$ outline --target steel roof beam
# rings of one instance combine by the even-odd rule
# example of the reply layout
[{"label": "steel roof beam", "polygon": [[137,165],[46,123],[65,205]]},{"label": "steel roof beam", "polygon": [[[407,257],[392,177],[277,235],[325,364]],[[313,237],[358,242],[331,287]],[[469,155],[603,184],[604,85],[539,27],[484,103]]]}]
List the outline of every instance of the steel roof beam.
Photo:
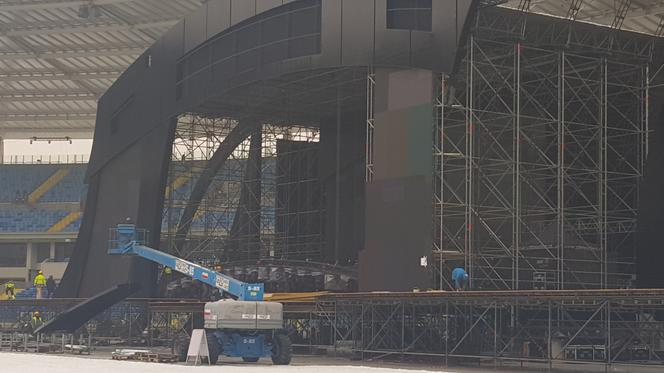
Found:
[{"label": "steel roof beam", "polygon": [[19,60],[45,58],[68,58],[91,57],[122,56],[136,56],[144,52],[147,47],[129,47],[125,48],[112,48],[90,49],[51,51],[21,52],[0,52],[0,59],[7,60]]},{"label": "steel roof beam", "polygon": [[0,81],[6,82],[15,81],[59,81],[88,79],[115,79],[120,76],[122,72],[118,71],[109,71],[105,72],[99,71],[101,72],[80,72],[67,74],[63,73],[49,72],[12,73],[4,74],[0,74]]},{"label": "steel roof beam", "polygon": [[4,11],[28,11],[48,9],[53,9],[75,7],[92,4],[97,5],[103,5],[123,3],[131,2],[133,0],[79,0],[75,1],[69,0],[43,1],[44,0],[34,1],[30,1],[18,0],[20,1],[10,2],[1,5]]},{"label": "steel roof beam", "polygon": [[66,135],[74,139],[91,139],[94,132],[94,126],[90,125],[84,121],[73,122],[70,126],[53,127],[48,125],[48,123],[34,122],[31,125],[26,122],[20,122],[20,127],[4,127],[0,128],[0,137],[2,137],[6,140],[25,139],[34,136],[55,136]]},{"label": "steel roof beam", "polygon": [[[650,16],[654,16],[664,14],[664,4],[660,4],[647,7],[631,8],[627,11],[626,21],[629,20]],[[585,17],[579,17],[580,20],[588,21],[603,24],[609,24],[614,18],[616,14],[615,10],[611,9],[610,11],[602,12],[603,13]]]},{"label": "steel roof beam", "polygon": [[14,122],[35,121],[60,121],[83,120],[89,120],[94,121],[96,117],[96,114],[91,112],[84,112],[80,113],[69,113],[65,114],[61,113],[49,113],[27,114],[18,113],[0,114],[0,121]]},{"label": "steel roof beam", "polygon": [[[190,9],[199,2],[192,0],[166,0],[149,10],[143,6],[134,7],[131,3],[140,5],[140,0],[0,0],[0,9],[11,17],[11,22],[0,27],[0,37],[7,37],[10,41],[7,48],[0,52],[0,61],[17,61],[6,65],[6,69],[0,70],[0,83],[6,83],[7,87],[0,89],[0,105],[5,106],[5,110],[0,110],[0,131],[27,129],[36,133],[51,128],[79,128],[88,133],[93,129],[96,115],[96,102],[109,84],[120,76],[130,62],[143,53],[164,30],[179,22],[184,15],[183,9]],[[104,17],[81,18],[76,15],[81,6],[95,6],[105,13]],[[57,46],[49,42],[47,35],[60,34],[69,41]],[[62,12],[73,16],[58,20],[50,19],[50,12]],[[49,82],[67,84],[61,89],[54,88]],[[86,66],[81,65],[66,59],[81,59]],[[88,40],[87,33],[92,37],[95,32],[103,36]],[[96,40],[117,40],[121,41],[92,43]],[[82,72],[77,66],[84,67]]]},{"label": "steel roof beam", "polygon": [[82,88],[63,89],[51,88],[50,89],[14,90],[8,89],[0,90],[0,97],[27,97],[29,96],[34,97],[67,96],[77,96],[81,97],[91,95],[102,95],[105,89],[97,89],[93,92],[89,92]]},{"label": "steel roof beam", "polygon": [[42,94],[38,95],[10,95],[0,95],[0,102],[43,102],[66,101],[92,101],[96,102],[100,95],[92,94],[84,94],[80,95],[76,94],[72,95],[67,94],[59,95],[46,95]]},{"label": "steel roof beam", "polygon": [[87,24],[81,24],[75,25],[42,27],[41,25],[35,24],[28,26],[23,26],[19,28],[13,28],[11,24],[4,31],[0,32],[1,36],[20,36],[43,35],[70,33],[93,32],[122,31],[128,31],[157,28],[169,28],[181,20],[179,19],[172,19],[132,24],[111,23]]},{"label": "steel roof beam", "polygon": [[[58,72],[65,74],[70,74],[74,72],[71,68],[65,65],[56,59],[52,58],[44,58],[44,61],[51,65]],[[39,52],[21,36],[9,36],[8,38],[13,41],[17,45],[22,46],[25,50],[34,54]],[[96,87],[85,80],[77,80],[73,82],[78,86],[84,89],[90,93],[95,93]]]}]

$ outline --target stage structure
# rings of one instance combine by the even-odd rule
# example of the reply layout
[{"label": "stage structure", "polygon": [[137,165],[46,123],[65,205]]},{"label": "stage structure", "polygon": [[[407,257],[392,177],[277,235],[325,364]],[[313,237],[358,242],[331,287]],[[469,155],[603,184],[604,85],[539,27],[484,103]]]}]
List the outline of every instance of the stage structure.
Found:
[{"label": "stage structure", "polygon": [[658,99],[662,66],[655,37],[620,31],[619,13],[611,29],[577,22],[573,6],[566,20],[528,14],[529,1],[522,1],[521,12],[491,7],[491,3],[460,0],[398,2],[389,0],[260,2],[260,6],[237,0],[214,0],[183,21],[147,51],[100,100],[93,155],[89,170],[90,191],[77,246],[58,296],[90,296],[122,282],[142,283],[145,295],[153,294],[157,268],[136,258],[107,258],[105,245],[108,228],[129,217],[151,232],[151,242],[174,254],[209,264],[267,259],[317,262],[358,269],[361,290],[448,289],[451,268],[461,265],[469,270],[473,289],[574,289],[634,287],[637,274],[642,287],[663,286],[656,264],[662,206],[657,175],[662,158],[654,130],[659,120]]},{"label": "stage structure", "polygon": [[542,369],[562,368],[565,364],[584,365],[583,370],[608,369],[619,366],[660,367],[664,362],[661,331],[664,325],[657,316],[662,312],[662,290],[630,290],[516,291],[489,291],[374,294],[370,293],[323,296],[317,300],[315,310],[308,312],[291,312],[291,322],[303,331],[294,337],[295,341],[312,350],[332,350],[338,355],[352,356],[357,359],[395,361],[423,360],[447,366],[482,365],[488,370],[501,366],[516,366],[525,364]]},{"label": "stage structure", "polygon": [[[435,216],[436,237],[434,241],[439,288],[449,288],[449,274],[454,266],[464,265],[470,273],[472,287],[479,289],[561,289],[620,288],[636,286],[634,262],[637,255],[637,221],[639,206],[648,206],[655,196],[641,192],[646,162],[654,128],[652,116],[661,110],[654,105],[655,87],[661,79],[661,63],[654,54],[656,38],[619,31],[619,21],[610,29],[575,22],[573,8],[567,19],[556,19],[492,8],[482,10],[476,19],[458,73],[442,78],[438,102],[439,112],[434,153],[436,157]],[[641,238],[640,260],[646,263],[652,245]]]},{"label": "stage structure", "polygon": [[[181,257],[210,263],[277,257],[286,259],[323,261],[322,227],[324,207],[318,199],[320,194],[318,163],[319,128],[281,125],[265,125],[234,149],[222,168],[216,173],[195,214],[183,221],[183,213],[195,185],[222,141],[237,124],[228,119],[198,117],[194,115],[184,115],[178,121],[173,148],[173,152],[165,198],[162,229],[162,248]],[[190,224],[189,232],[183,239],[179,239],[177,229],[186,223]],[[295,198],[305,199],[305,203],[296,206]],[[294,175],[304,175],[292,181],[285,178]],[[260,151],[260,157],[252,155],[252,151]],[[253,143],[260,137],[260,144]]]},{"label": "stage structure", "polygon": [[[499,9],[485,8],[476,19],[457,72],[436,78],[437,105],[434,141],[434,197],[433,286],[449,289],[449,271],[459,264],[469,269],[478,289],[558,289],[635,287],[636,226],[640,187],[647,153],[652,108],[649,101],[657,71],[652,38],[613,30]],[[315,127],[289,135],[282,125],[263,128],[263,171],[263,180],[260,249],[241,251],[240,259],[277,257],[339,263],[339,258],[332,255],[335,244],[324,237],[334,235],[334,225],[325,225],[326,209],[336,212],[337,206],[324,202],[325,195],[314,159],[320,136]],[[207,219],[197,232],[205,243],[184,251],[191,256],[206,245],[211,255],[221,255],[226,241],[239,239],[228,232],[239,200],[240,181],[247,166],[240,166],[234,176],[217,173],[219,180],[237,180],[236,194],[220,193],[214,204],[206,200],[197,213],[229,205],[226,220]],[[291,190],[291,194],[270,194],[280,175],[293,175],[292,171],[270,165],[278,156],[274,139],[295,136],[301,143],[313,143],[306,157],[307,178],[296,181],[305,189]],[[365,137],[366,182],[371,183],[375,177],[374,153],[376,122],[376,80],[382,69],[368,68],[366,84],[366,133],[354,137]],[[322,204],[288,212],[290,230],[269,229],[285,212],[283,199],[320,200]],[[176,152],[195,153],[196,142],[182,141]],[[350,264],[357,257],[350,253],[341,264]],[[235,151],[239,160],[249,157],[239,149]],[[288,242],[306,246],[307,250],[295,249]],[[178,170],[169,177],[178,185]],[[209,225],[221,226],[225,229],[214,231]],[[398,169],[398,159],[389,166]]]},{"label": "stage structure", "polygon": [[[154,295],[157,268],[137,258],[109,258],[106,254],[107,229],[129,217],[139,226],[150,231],[150,244],[180,255],[204,261],[250,260],[265,257],[321,260],[351,266],[365,246],[373,248],[360,258],[360,268],[370,269],[364,288],[377,289],[403,261],[401,290],[425,286],[426,270],[418,264],[431,250],[431,171],[421,172],[431,161],[434,95],[403,76],[427,77],[432,89],[439,73],[452,73],[462,41],[466,40],[467,22],[481,2],[470,0],[403,1],[383,0],[269,0],[256,2],[241,0],[215,0],[205,2],[199,11],[188,16],[148,49],[115,83],[99,101],[94,147],[88,173],[90,188],[76,249],[57,295],[61,297],[89,297],[120,283],[141,283],[144,295]],[[374,181],[384,198],[365,199],[365,148],[369,107],[376,109],[376,124],[380,113],[385,113],[384,126],[376,126],[375,137],[394,142],[388,135],[389,113],[400,115],[412,141],[402,144],[397,154],[412,156],[397,174],[384,173]],[[399,219],[367,220],[392,206],[409,205],[424,206]],[[389,170],[393,160],[384,143],[373,144],[372,161],[377,170]],[[402,241],[378,242],[380,231],[390,231],[396,238],[415,230],[425,233],[405,249]],[[367,101],[367,77],[375,74],[377,81],[373,93],[382,105]],[[373,260],[392,258],[386,266],[371,266]],[[365,226],[371,226],[371,235],[365,236]],[[400,250],[406,253],[400,257],[390,255]],[[404,190],[425,192],[405,194]]]}]

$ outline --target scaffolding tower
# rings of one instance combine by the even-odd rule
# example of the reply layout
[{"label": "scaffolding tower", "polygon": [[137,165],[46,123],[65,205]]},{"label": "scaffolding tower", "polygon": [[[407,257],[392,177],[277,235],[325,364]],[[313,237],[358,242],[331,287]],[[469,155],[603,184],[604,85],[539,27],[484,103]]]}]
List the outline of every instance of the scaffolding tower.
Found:
[{"label": "scaffolding tower", "polygon": [[470,274],[471,287],[478,289],[562,289],[628,287],[632,281],[639,188],[647,154],[649,128],[648,101],[651,78],[651,38],[575,23],[574,19],[558,20],[518,12],[487,8],[480,11],[468,39],[465,53],[458,72],[441,78],[435,146],[435,248],[438,286],[447,289],[450,270],[456,266],[464,266]]},{"label": "scaffolding tower", "polygon": [[[235,127],[243,125],[232,119],[187,114],[179,117],[174,139],[162,220],[162,248],[180,257],[212,264],[223,262],[266,258],[319,260],[322,255],[324,244],[321,230],[314,234],[288,227],[304,221],[322,221],[323,204],[309,210],[293,208],[293,190],[313,198],[312,193],[317,193],[318,178],[314,171],[298,173],[308,177],[288,178],[295,172],[290,168],[315,167],[311,160],[301,154],[312,155],[319,140],[319,129],[305,126],[263,124],[236,148],[213,178],[190,222],[190,227],[184,240],[177,240],[178,225],[185,223],[181,219],[184,208],[191,203],[191,194],[197,180],[210,165],[210,161],[222,143]],[[285,142],[299,145],[295,146],[277,145]],[[304,166],[303,159],[310,161]],[[250,218],[240,219],[243,214]]]}]

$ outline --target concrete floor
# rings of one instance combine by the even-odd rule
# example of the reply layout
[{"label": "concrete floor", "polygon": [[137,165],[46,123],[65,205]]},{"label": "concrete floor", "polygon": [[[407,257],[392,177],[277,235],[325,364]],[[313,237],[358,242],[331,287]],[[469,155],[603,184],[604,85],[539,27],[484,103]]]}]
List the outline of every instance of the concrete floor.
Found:
[{"label": "concrete floor", "polygon": [[[504,363],[495,367],[492,361],[487,360],[480,365],[476,364],[451,364],[447,366],[422,359],[418,360],[398,361],[377,360],[373,361],[355,361],[347,358],[327,356],[295,355],[293,359],[291,366],[304,368],[311,367],[315,373],[316,367],[326,366],[335,367],[367,367],[383,369],[442,372],[463,373],[497,372],[534,373],[544,372],[577,373],[609,372],[620,373],[659,373],[664,372],[664,366],[656,366],[648,367],[624,365],[614,365],[606,369],[605,365],[577,363],[555,364],[552,370],[542,364],[526,363],[522,366],[517,362]],[[93,359],[101,359],[110,360],[111,352],[119,347],[98,347],[92,355],[83,355],[82,358]],[[220,358],[219,365],[232,367],[253,365],[229,358]],[[262,366],[269,366],[272,362],[268,359],[263,359],[257,365]],[[160,348],[152,348],[154,352],[170,353],[170,349]]]}]

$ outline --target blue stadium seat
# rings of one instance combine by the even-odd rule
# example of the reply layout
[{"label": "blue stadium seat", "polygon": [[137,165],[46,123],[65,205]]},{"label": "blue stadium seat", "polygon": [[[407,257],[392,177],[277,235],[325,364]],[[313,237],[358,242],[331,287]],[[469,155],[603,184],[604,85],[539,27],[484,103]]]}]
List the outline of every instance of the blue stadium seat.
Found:
[{"label": "blue stadium seat", "polygon": [[0,165],[0,202],[16,202],[17,197],[25,198],[55,172],[61,166],[55,165]]},{"label": "blue stadium seat", "polygon": [[64,210],[56,210],[38,209],[27,207],[22,207],[17,207],[5,208],[0,211],[0,232],[6,233],[25,232],[45,232],[69,213]]},{"label": "blue stadium seat", "polygon": [[[51,203],[80,204],[85,197],[86,188],[84,182],[84,177],[87,166],[82,164],[68,165],[44,164],[40,165],[0,165],[0,203],[4,204],[0,210],[0,233],[14,233],[45,232],[67,215],[71,209],[57,208]],[[64,168],[69,169],[69,173],[58,183],[41,197],[35,205],[27,203],[27,196],[57,171]],[[76,232],[80,227],[80,218],[67,226],[63,232]]]},{"label": "blue stadium seat", "polygon": [[[82,164],[62,165],[42,164],[44,165],[0,165],[0,203],[6,203],[0,210],[0,233],[31,232],[45,232],[69,213],[70,209],[54,209],[54,203],[81,203],[85,198],[87,191],[84,181],[87,165]],[[176,174],[193,176],[171,193],[169,199],[176,201],[181,207],[187,201],[192,188],[206,164],[200,161],[188,161],[184,162],[174,162],[171,167]],[[219,173],[211,185],[210,190],[220,189],[226,190],[225,182],[235,184],[241,182],[246,164],[246,160],[230,159]],[[199,230],[212,225],[231,227],[236,209],[231,207],[230,211],[220,212],[209,212],[199,215],[192,224],[192,230]],[[25,198],[59,169],[67,168],[69,172],[64,178],[42,196],[36,204],[31,205],[15,199]],[[276,192],[276,159],[263,159],[263,176],[262,189],[264,194],[273,196]],[[273,207],[264,206],[262,221],[264,227],[274,228],[275,212]],[[183,208],[173,208],[170,213],[171,227],[178,223]],[[63,232],[76,232],[80,229],[81,217],[65,227]],[[169,224],[166,204],[161,227],[166,230]]]},{"label": "blue stadium seat", "polygon": [[66,168],[70,170],[66,177],[43,195],[38,202],[79,202],[83,199],[86,192],[86,187],[84,183],[84,175],[88,166],[81,164],[75,165],[0,165],[0,202],[17,202],[17,199],[25,198],[59,169]]},{"label": "blue stadium seat", "polygon": [[87,165],[71,165],[63,166],[69,169],[67,176],[42,196],[39,202],[79,202],[83,200],[87,191],[84,178],[87,167]]},{"label": "blue stadium seat", "polygon": [[[33,286],[17,293],[16,295],[16,299],[32,299],[36,298],[36,288]],[[43,294],[44,298],[48,298],[48,291],[45,287],[43,290]]]}]

